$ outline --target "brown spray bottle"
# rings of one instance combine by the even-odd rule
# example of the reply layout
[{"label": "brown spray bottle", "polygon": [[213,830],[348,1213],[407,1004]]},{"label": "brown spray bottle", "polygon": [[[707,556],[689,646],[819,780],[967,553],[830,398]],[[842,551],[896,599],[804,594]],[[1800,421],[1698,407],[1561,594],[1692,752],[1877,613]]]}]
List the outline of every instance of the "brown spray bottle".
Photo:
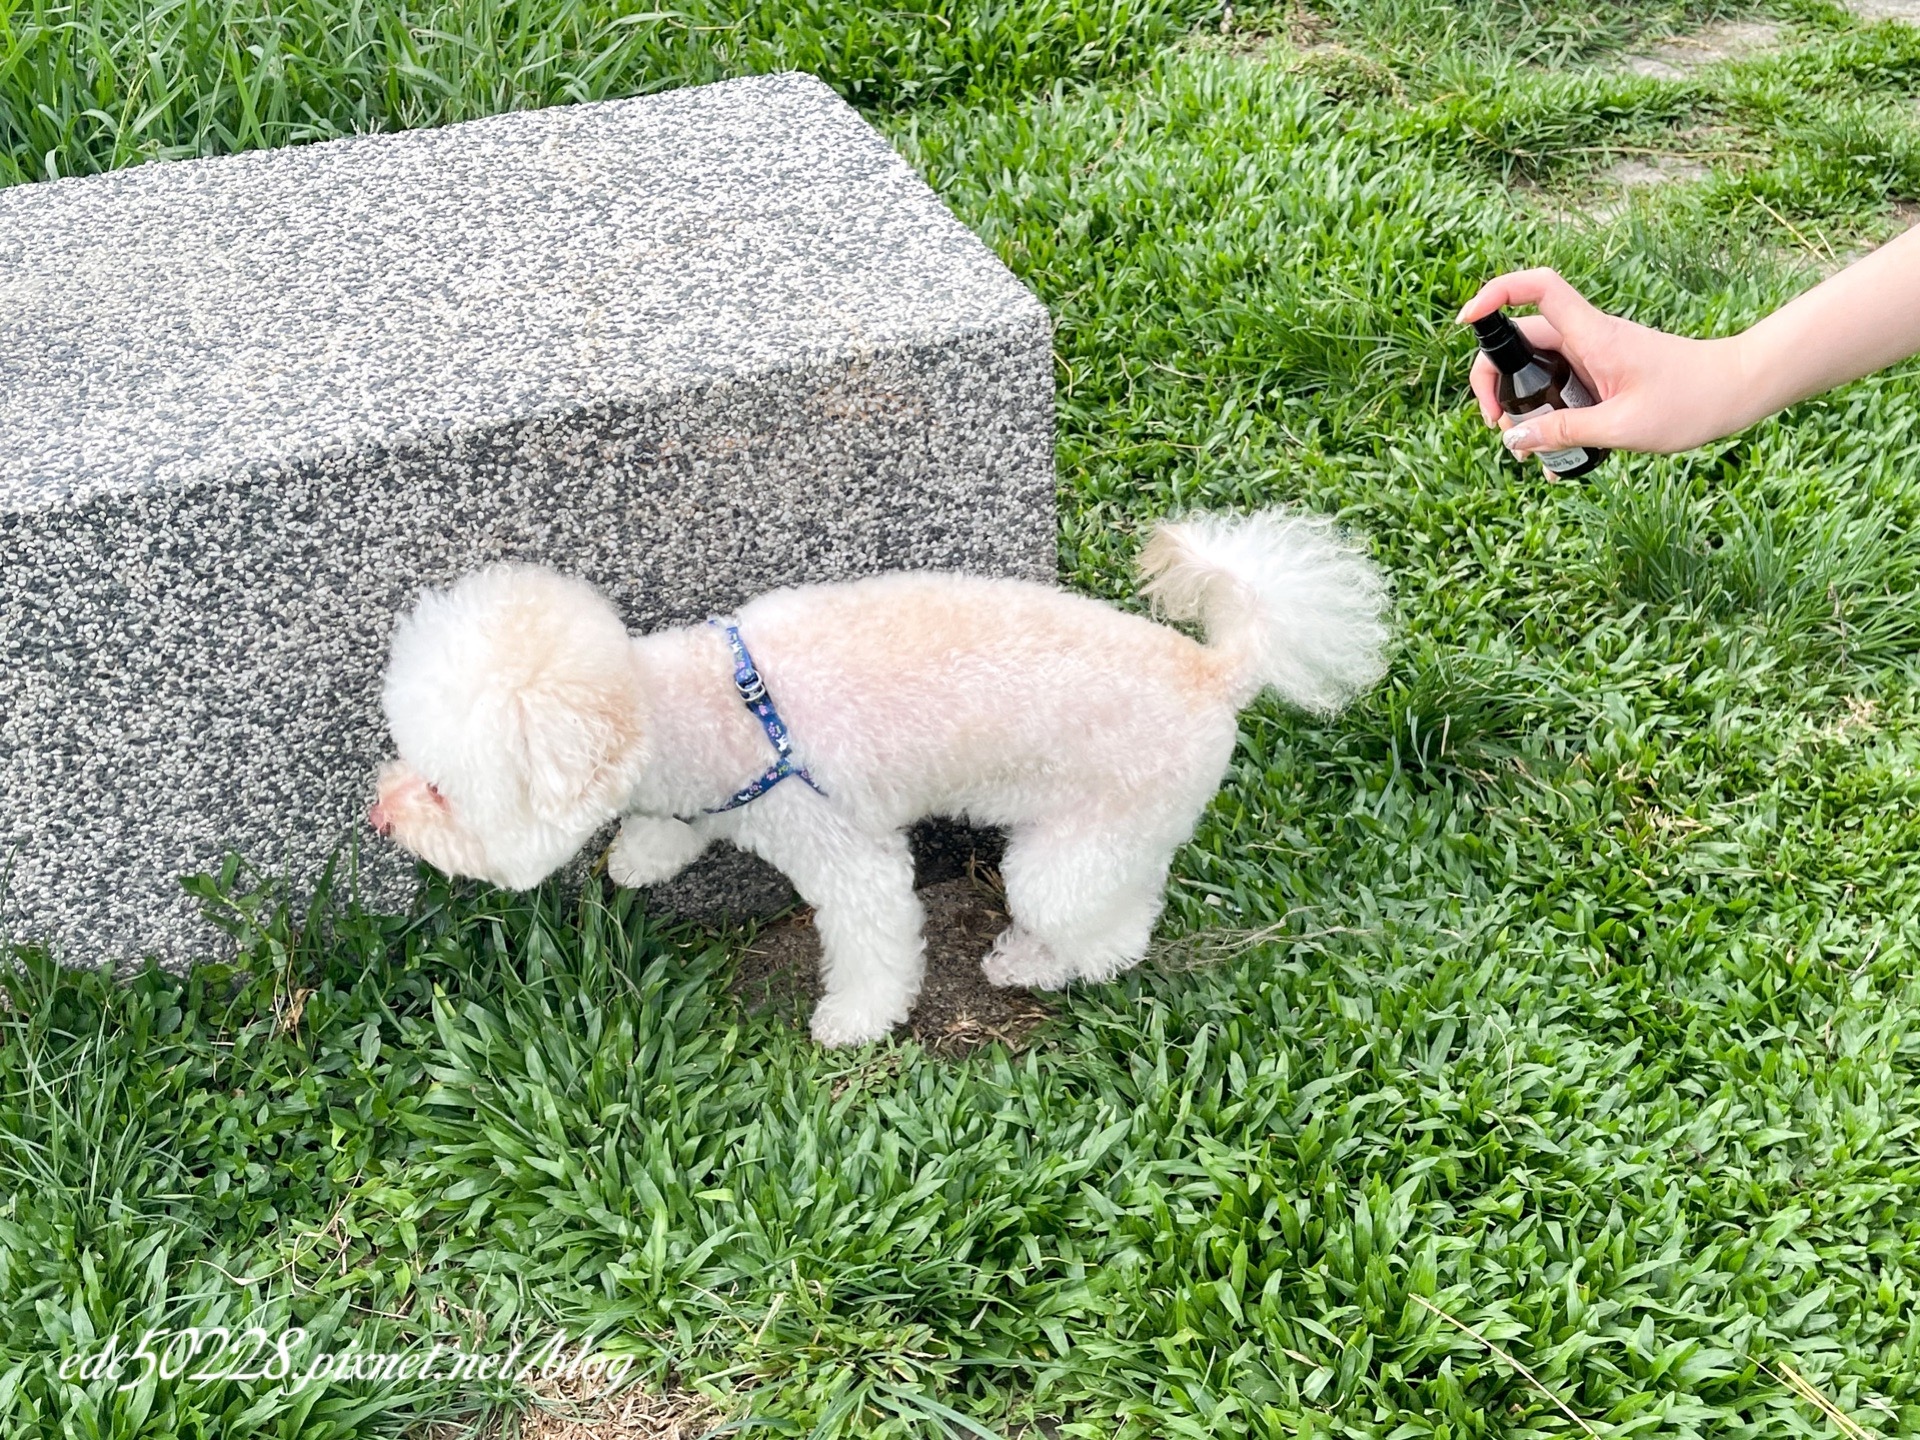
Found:
[{"label": "brown spray bottle", "polygon": [[[1589,406],[1596,402],[1562,353],[1530,344],[1504,312],[1498,310],[1472,322],[1481,349],[1498,368],[1497,401],[1510,420],[1516,422],[1554,410]],[[1576,447],[1533,453],[1548,469],[1563,477],[1577,477],[1595,470],[1611,452],[1601,447]]]}]

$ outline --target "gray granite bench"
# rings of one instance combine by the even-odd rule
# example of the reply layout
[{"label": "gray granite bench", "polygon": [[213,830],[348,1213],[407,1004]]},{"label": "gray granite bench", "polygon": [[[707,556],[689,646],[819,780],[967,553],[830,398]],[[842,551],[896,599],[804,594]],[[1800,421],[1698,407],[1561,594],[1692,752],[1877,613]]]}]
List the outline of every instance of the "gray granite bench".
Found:
[{"label": "gray granite bench", "polygon": [[[73,960],[152,953],[178,960],[219,948],[176,877],[216,866],[229,848],[299,889],[359,826],[375,762],[386,750],[376,684],[395,612],[420,588],[500,556],[546,560],[605,585],[636,627],[698,619],[771,585],[911,566],[1050,576],[1054,567],[1050,330],[1044,311],[857,115],[811,77],[788,75],[239,157],[162,165],[0,191],[0,858],[11,937],[53,943]],[[382,904],[404,899],[411,869],[363,829],[363,882]]]}]

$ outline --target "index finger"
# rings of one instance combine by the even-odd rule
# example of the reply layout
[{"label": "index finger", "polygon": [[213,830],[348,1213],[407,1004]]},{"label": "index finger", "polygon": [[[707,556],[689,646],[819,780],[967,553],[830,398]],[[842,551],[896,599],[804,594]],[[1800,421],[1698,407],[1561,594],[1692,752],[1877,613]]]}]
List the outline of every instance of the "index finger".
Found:
[{"label": "index finger", "polygon": [[1458,323],[1469,323],[1503,307],[1533,305],[1559,330],[1593,312],[1594,307],[1554,269],[1541,267],[1508,273],[1488,282],[1464,305],[1457,318]]}]

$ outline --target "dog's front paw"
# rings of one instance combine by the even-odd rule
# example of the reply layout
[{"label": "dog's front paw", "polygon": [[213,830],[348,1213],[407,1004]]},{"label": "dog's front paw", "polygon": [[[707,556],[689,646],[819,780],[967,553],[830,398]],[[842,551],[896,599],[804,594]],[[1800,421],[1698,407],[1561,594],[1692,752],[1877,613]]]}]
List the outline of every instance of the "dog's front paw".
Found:
[{"label": "dog's front paw", "polygon": [[634,815],[626,817],[607,856],[607,873],[616,884],[627,887],[641,887],[663,883],[673,878],[706,849],[709,841],[693,826],[677,819]]},{"label": "dog's front paw", "polygon": [[811,1033],[817,1044],[831,1048],[860,1045],[884,1039],[891,1030],[907,1016],[907,1006],[879,1004],[846,995],[828,995],[817,1004],[811,1020]]},{"label": "dog's front paw", "polygon": [[997,987],[1022,987],[1049,990],[1063,989],[1075,975],[1072,969],[1058,960],[1046,944],[1017,925],[1011,925],[1000,933],[982,964],[983,972],[989,983]]}]

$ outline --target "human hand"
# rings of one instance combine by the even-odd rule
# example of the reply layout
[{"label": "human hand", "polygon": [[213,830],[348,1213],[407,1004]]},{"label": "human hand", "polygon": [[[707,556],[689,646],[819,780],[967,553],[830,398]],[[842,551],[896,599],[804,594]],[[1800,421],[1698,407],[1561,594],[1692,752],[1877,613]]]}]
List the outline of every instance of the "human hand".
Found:
[{"label": "human hand", "polygon": [[1737,339],[1699,340],[1675,336],[1601,312],[1552,269],[1532,269],[1506,274],[1486,284],[1461,310],[1458,320],[1465,324],[1503,307],[1535,305],[1541,313],[1514,319],[1529,344],[1562,352],[1599,403],[1587,407],[1553,411],[1516,425],[1502,414],[1495,396],[1498,371],[1484,353],[1476,357],[1470,382],[1485,420],[1504,430],[1503,440],[1515,454],[1589,446],[1663,453],[1685,450],[1725,436],[1759,416],[1747,414],[1751,388],[1746,383]]}]

